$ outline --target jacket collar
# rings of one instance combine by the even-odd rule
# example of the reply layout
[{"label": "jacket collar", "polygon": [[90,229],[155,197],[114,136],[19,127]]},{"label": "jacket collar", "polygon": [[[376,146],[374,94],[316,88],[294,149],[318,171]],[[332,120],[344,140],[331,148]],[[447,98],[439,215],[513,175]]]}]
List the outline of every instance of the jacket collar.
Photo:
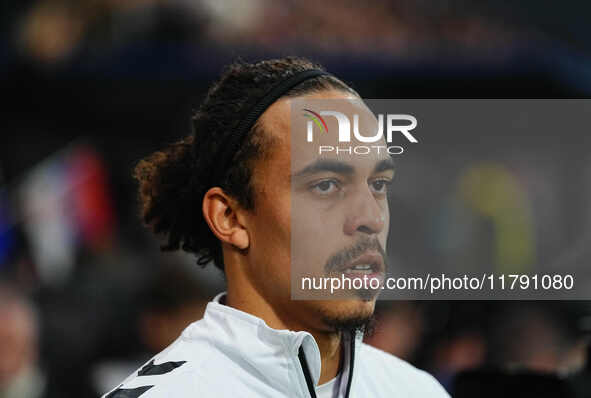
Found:
[{"label": "jacket collar", "polygon": [[[313,336],[305,331],[296,331],[272,329],[260,318],[221,303],[220,301],[227,294],[224,292],[217,295],[213,300],[208,303],[203,319],[209,328],[217,328],[216,337],[223,339],[225,335],[234,342],[252,342],[255,338],[258,344],[248,344],[247,348],[249,357],[265,356],[272,352],[276,354],[280,352],[297,361],[300,347],[302,347],[314,385],[317,387],[321,369],[321,361],[319,348]],[[360,345],[363,337],[363,333],[356,333],[355,342],[351,345],[350,336],[345,336],[344,344],[345,350],[345,364],[341,381],[346,389],[351,368],[355,359],[354,351],[359,351],[354,347]],[[187,333],[190,339],[190,328]]]}]

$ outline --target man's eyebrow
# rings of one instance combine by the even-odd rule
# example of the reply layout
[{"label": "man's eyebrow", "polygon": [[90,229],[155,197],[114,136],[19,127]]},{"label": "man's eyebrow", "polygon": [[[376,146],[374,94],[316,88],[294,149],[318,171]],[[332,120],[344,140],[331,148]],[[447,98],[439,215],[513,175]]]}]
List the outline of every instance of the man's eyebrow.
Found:
[{"label": "man's eyebrow", "polygon": [[394,171],[395,169],[394,160],[393,162],[392,158],[387,158],[389,159],[384,159],[380,161],[375,165],[374,169],[374,173],[378,173],[384,171],[390,170]]},{"label": "man's eyebrow", "polygon": [[334,160],[326,159],[321,159],[323,160],[318,160],[305,167],[301,170],[294,174],[295,177],[299,177],[304,175],[308,175],[320,172],[332,172],[337,174],[350,175],[354,174],[354,167],[344,162]]}]

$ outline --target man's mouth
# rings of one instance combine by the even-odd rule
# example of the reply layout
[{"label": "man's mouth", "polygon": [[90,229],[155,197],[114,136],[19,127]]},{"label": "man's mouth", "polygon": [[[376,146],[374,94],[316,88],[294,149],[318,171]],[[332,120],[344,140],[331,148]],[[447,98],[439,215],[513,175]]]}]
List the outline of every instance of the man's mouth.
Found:
[{"label": "man's mouth", "polygon": [[352,278],[362,277],[366,276],[368,278],[382,278],[385,272],[385,264],[382,255],[376,251],[368,251],[350,263],[342,267],[340,267],[338,271]]}]

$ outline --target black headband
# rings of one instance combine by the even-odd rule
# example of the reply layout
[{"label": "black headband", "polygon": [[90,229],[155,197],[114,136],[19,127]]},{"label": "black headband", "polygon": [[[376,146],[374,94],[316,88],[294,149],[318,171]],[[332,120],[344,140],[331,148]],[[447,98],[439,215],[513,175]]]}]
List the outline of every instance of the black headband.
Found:
[{"label": "black headband", "polygon": [[279,82],[268,91],[249,111],[246,115],[239,123],[236,129],[228,138],[228,142],[222,146],[214,158],[217,159],[217,164],[211,176],[210,185],[214,185],[220,183],[229,166],[235,153],[237,152],[245,137],[252,128],[258,119],[264,112],[267,108],[287,92],[293,88],[306,80],[325,75],[330,74],[321,70],[314,69],[301,72]]}]

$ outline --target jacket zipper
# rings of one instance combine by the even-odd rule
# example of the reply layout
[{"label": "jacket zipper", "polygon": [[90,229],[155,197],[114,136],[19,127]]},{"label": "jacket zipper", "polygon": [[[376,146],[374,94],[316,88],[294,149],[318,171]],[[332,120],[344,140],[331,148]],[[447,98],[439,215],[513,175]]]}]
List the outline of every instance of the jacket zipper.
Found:
[{"label": "jacket zipper", "polygon": [[350,351],[349,372],[346,390],[345,397],[348,398],[350,393],[352,383],[354,366],[355,360],[355,346],[356,338],[355,333],[352,333],[350,337]]},{"label": "jacket zipper", "polygon": [[[303,344],[299,348],[298,356],[304,375],[310,396],[310,398],[317,398],[314,385],[303,348]],[[353,334],[350,339],[350,351],[349,371],[347,385],[346,389],[345,398],[349,398],[352,383],[354,362],[355,354],[355,337]]]},{"label": "jacket zipper", "polygon": [[299,348],[298,356],[304,375],[310,396],[310,398],[317,398],[313,381],[310,373],[305,355],[303,348],[303,344]]}]

